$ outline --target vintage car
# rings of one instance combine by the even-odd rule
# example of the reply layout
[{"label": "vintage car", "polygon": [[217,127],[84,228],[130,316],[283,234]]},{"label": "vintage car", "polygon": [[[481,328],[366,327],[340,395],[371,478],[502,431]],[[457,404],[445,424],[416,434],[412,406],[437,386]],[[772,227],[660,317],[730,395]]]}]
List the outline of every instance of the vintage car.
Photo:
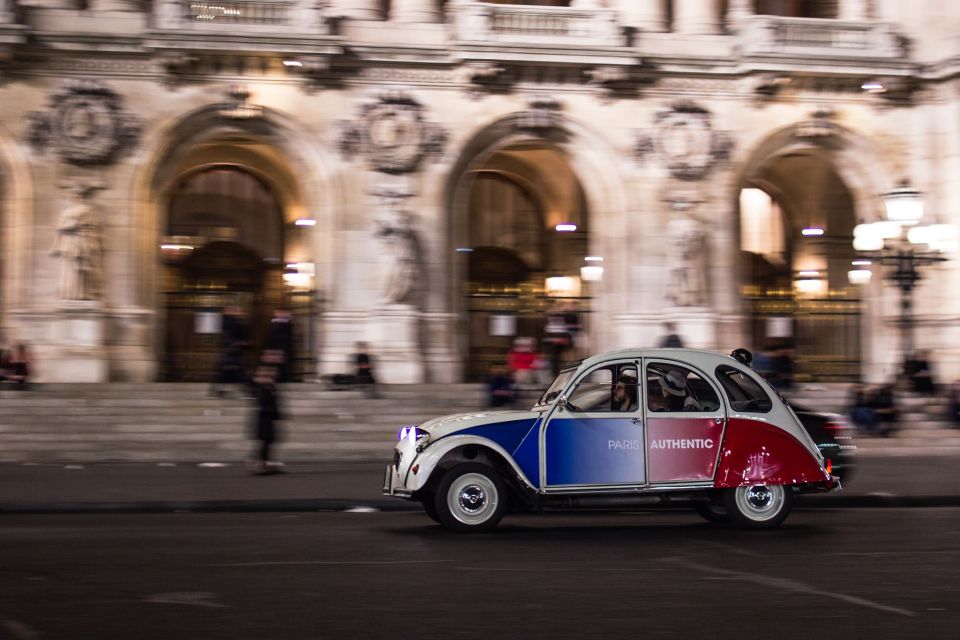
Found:
[{"label": "vintage car", "polygon": [[710,521],[729,520],[749,528],[765,529],[779,526],[790,512],[795,493],[832,490],[840,486],[829,465],[795,415],[774,389],[750,368],[751,353],[741,348],[730,356],[693,349],[636,349],[611,352],[585,359],[564,369],[529,411],[485,411],[441,417],[401,429],[392,462],[386,469],[383,494],[419,501],[430,518],[455,531],[486,531],[494,529],[506,511],[528,511],[647,508],[652,505],[688,505]]}]

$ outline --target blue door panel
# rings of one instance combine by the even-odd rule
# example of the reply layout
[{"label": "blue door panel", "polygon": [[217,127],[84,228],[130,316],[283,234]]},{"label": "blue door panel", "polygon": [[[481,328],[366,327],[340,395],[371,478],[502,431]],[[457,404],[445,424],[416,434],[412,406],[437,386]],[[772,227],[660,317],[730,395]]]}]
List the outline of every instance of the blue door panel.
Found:
[{"label": "blue door panel", "polygon": [[644,439],[642,426],[625,417],[605,418],[553,418],[548,422],[546,434],[546,485],[597,484],[642,484],[645,480]]}]

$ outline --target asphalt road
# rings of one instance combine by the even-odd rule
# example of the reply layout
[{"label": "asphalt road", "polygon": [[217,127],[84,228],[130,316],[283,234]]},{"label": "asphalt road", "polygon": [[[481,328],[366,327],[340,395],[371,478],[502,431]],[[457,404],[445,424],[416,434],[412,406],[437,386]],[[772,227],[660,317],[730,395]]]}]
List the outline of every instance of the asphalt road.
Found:
[{"label": "asphalt road", "polygon": [[832,509],[796,511],[776,532],[751,532],[705,522],[690,512],[508,516],[496,532],[485,535],[451,535],[419,513],[399,513],[11,515],[0,517],[0,637],[18,639],[151,639],[452,638],[799,638],[953,638],[960,623],[960,509]]}]

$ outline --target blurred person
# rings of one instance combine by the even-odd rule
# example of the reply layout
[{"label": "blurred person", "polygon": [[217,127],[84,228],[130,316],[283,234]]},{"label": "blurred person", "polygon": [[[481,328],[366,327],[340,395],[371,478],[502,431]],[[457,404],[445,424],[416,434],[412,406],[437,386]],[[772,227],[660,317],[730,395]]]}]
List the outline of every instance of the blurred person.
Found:
[{"label": "blurred person", "polygon": [[555,310],[547,314],[543,341],[546,351],[550,356],[552,369],[555,377],[559,372],[564,358],[564,353],[571,345],[571,337],[563,314]]},{"label": "blurred person", "polygon": [[677,332],[677,329],[675,323],[671,321],[666,321],[663,325],[665,331],[665,335],[660,341],[658,345],[661,348],[684,348],[684,343],[681,337]]},{"label": "blurred person", "polygon": [[881,386],[874,395],[873,402],[874,414],[876,418],[876,432],[883,437],[890,437],[896,430],[896,426],[898,415],[897,411],[894,387],[893,383],[888,383]]},{"label": "blurred person", "polygon": [[244,357],[249,338],[248,329],[242,311],[239,307],[232,306],[224,309],[221,331],[221,350],[209,395],[213,397],[224,397],[227,393],[223,387],[227,385],[244,385],[247,381],[247,374],[244,368]]},{"label": "blurred person", "polygon": [[266,363],[262,363],[257,367],[249,385],[253,396],[255,407],[252,417],[251,431],[253,439],[258,441],[250,467],[250,471],[257,475],[261,475],[279,472],[278,468],[272,464],[271,455],[271,449],[278,436],[275,421],[283,419],[279,407],[278,391],[276,385],[277,368]]},{"label": "blurred person", "polygon": [[1,346],[0,349],[0,382],[6,381],[11,373],[9,363],[9,351]]},{"label": "blurred person", "polygon": [[267,347],[278,352],[282,355],[278,373],[278,382],[289,382],[291,378],[294,346],[294,331],[291,311],[284,309],[275,309],[271,319]]},{"label": "blurred person", "polygon": [[369,350],[367,342],[357,342],[355,346],[356,350],[353,356],[356,369],[356,382],[364,388],[368,397],[375,398],[378,396],[373,357],[368,352]]},{"label": "blurred person", "polygon": [[32,357],[26,343],[18,343],[8,354],[6,378],[16,384],[18,389],[28,389],[32,366]]},{"label": "blurred person", "polygon": [[783,343],[773,352],[771,361],[772,371],[772,378],[770,381],[773,386],[779,390],[784,391],[789,390],[793,387],[794,373],[793,349],[789,343]]},{"label": "blurred person", "polygon": [[867,434],[873,434],[877,432],[877,421],[875,413],[875,404],[874,395],[869,387],[861,384],[855,386],[852,390],[850,405],[850,416],[853,423],[858,429]]},{"label": "blurred person", "polygon": [[533,348],[533,339],[523,337],[519,337],[514,339],[511,349],[508,355],[508,369],[515,383],[522,388],[532,385],[537,355]]},{"label": "blurred person", "polygon": [[935,392],[935,385],[927,351],[917,351],[912,358],[908,359],[905,363],[905,372],[910,379],[913,391],[926,395],[933,395]]},{"label": "blurred person", "polygon": [[488,400],[489,406],[494,408],[510,405],[517,399],[517,390],[507,368],[500,364],[496,364],[490,367],[490,375],[487,382]]}]

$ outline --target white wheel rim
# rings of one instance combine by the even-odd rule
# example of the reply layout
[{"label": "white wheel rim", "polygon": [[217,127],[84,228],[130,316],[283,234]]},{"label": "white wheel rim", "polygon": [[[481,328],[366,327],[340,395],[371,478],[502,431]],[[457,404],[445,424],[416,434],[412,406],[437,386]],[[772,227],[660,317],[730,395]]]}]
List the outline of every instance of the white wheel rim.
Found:
[{"label": "white wheel rim", "polygon": [[753,521],[762,522],[769,520],[777,516],[782,509],[785,500],[784,487],[780,485],[753,485],[737,488],[735,493],[737,507],[741,514]]},{"label": "white wheel rim", "polygon": [[491,479],[483,474],[473,473],[468,473],[456,479],[450,486],[447,493],[447,505],[450,512],[456,520],[467,525],[476,525],[483,524],[496,512],[499,501],[499,497],[497,487]]}]

